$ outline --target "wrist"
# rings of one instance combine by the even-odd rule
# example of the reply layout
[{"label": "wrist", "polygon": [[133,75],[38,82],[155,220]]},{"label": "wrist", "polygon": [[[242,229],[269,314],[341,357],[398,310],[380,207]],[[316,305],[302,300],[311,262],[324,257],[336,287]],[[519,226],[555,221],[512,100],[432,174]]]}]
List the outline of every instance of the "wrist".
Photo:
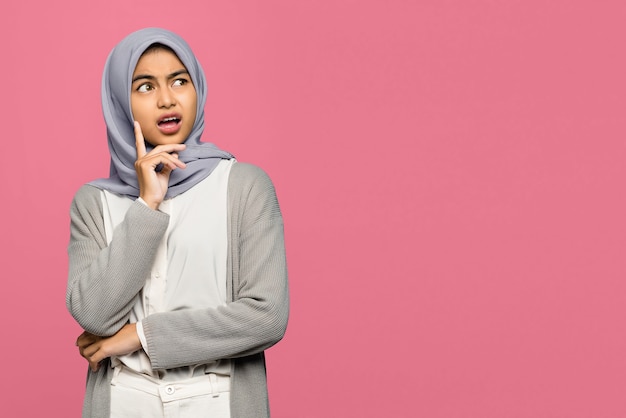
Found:
[{"label": "wrist", "polygon": [[157,202],[145,199],[141,196],[137,199],[137,201],[154,210],[158,210],[160,203],[161,202]]}]

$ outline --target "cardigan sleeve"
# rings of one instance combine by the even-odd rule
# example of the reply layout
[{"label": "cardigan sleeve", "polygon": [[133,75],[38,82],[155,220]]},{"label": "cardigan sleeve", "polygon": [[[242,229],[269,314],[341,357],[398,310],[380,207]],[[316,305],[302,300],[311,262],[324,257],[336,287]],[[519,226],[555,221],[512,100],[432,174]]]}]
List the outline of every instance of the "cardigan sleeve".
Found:
[{"label": "cardigan sleeve", "polygon": [[107,245],[102,208],[101,191],[93,186],[85,185],[78,190],[72,202],[70,213],[70,242],[68,247],[69,263],[69,274],[66,292],[66,304],[71,314],[84,330],[103,337],[112,335],[127,323],[132,306],[148,275],[156,254],[156,249],[167,228],[169,216],[161,212],[155,211],[136,201],[127,212],[125,218],[115,230],[111,242]]},{"label": "cardigan sleeve", "polygon": [[152,314],[142,321],[147,343],[147,352],[154,369],[165,369],[209,362],[220,359],[241,357],[261,352],[282,339],[287,325],[289,305],[283,222],[272,181],[260,168],[246,164],[238,163],[233,166],[229,181],[229,252],[232,263],[231,267],[233,300],[225,305],[216,308],[185,310]]}]

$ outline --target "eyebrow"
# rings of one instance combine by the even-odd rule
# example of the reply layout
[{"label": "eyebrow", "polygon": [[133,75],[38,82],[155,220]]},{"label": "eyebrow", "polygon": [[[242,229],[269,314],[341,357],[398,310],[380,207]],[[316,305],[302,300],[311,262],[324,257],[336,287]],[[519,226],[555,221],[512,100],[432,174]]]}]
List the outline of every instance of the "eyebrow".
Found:
[{"label": "eyebrow", "polygon": [[[156,80],[156,77],[152,75],[148,74],[139,74],[132,79],[132,83],[134,83],[139,80],[144,79],[152,80]],[[186,69],[183,69],[176,71],[166,76],[168,77],[165,78],[170,79],[175,78],[183,74],[185,74],[189,75],[189,73]]]}]

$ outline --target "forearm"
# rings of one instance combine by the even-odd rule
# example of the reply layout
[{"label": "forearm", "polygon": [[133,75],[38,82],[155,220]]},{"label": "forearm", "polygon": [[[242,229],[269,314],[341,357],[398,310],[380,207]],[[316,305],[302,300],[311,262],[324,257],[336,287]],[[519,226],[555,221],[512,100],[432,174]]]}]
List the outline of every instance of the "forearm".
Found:
[{"label": "forearm", "polygon": [[111,243],[107,247],[104,227],[97,222],[92,225],[88,222],[94,218],[92,209],[87,217],[79,202],[72,212],[72,233],[69,249],[69,278],[66,298],[68,308],[73,316],[85,330],[98,335],[112,335],[127,322],[130,310],[149,273],[157,246],[167,226],[167,215],[158,213],[140,204],[131,205],[126,218],[116,229]]},{"label": "forearm", "polygon": [[[225,358],[236,358],[262,352],[282,339],[286,328],[288,313],[284,307],[273,307],[264,312],[258,312],[261,302],[253,300],[240,300],[223,307],[203,311],[193,310],[169,312],[152,315],[142,321],[146,333],[148,353],[153,369],[164,369],[206,363]],[[176,341],[176,346],[172,345],[171,341]]]},{"label": "forearm", "polygon": [[[241,262],[238,270],[240,286],[236,291],[236,300],[218,308],[179,311],[158,313],[145,318],[142,322],[147,341],[147,352],[155,369],[164,369],[208,362],[224,358],[242,357],[260,352],[270,347],[283,337],[287,324],[289,309],[289,301],[282,220],[276,219],[259,226],[253,235],[241,241]],[[172,346],[171,341],[177,341],[176,347]]]}]

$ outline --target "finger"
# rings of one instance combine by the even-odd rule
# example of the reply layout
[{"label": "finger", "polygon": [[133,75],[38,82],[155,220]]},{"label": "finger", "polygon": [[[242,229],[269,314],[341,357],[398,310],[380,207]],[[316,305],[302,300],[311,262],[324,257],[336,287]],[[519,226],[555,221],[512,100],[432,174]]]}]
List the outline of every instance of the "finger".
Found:
[{"label": "finger", "polygon": [[98,371],[101,361],[110,356],[105,352],[103,345],[100,345],[97,350],[93,351],[89,350],[89,353],[85,353],[84,357],[88,360],[91,369],[95,372]]},{"label": "finger", "polygon": [[144,138],[139,122],[135,121],[134,122],[134,130],[136,142],[136,147],[137,157],[138,159],[146,155],[146,148]]},{"label": "finger", "polygon": [[83,347],[91,344],[99,338],[99,337],[87,332],[83,332],[77,339],[76,341],[76,345],[80,347]]},{"label": "finger", "polygon": [[75,342],[76,346],[79,346],[81,341],[84,339],[87,333],[86,331],[82,333],[78,336],[78,337]]},{"label": "finger", "polygon": [[94,372],[97,372],[100,366],[100,362],[89,359],[87,359],[89,364],[90,369]]},{"label": "finger", "polygon": [[169,168],[172,170],[176,168],[185,168],[186,164],[181,160],[179,158],[177,153],[173,153],[169,154],[166,154],[167,158],[169,162]]},{"label": "finger", "polygon": [[173,154],[183,150],[187,147],[186,146],[185,144],[160,144],[162,145],[158,145],[152,149],[150,153],[146,154],[149,155],[163,153]]},{"label": "finger", "polygon": [[177,155],[173,155],[167,152],[162,152],[157,154],[153,154],[151,152],[135,163],[142,168],[142,170],[150,169],[153,170],[160,164],[166,166],[171,169],[180,168],[185,168],[186,164],[179,159]]},{"label": "finger", "polygon": [[84,346],[80,348],[81,354],[82,356],[86,358],[90,358],[99,351],[100,351],[102,347],[102,343],[101,341],[97,341],[89,345]]},{"label": "finger", "polygon": [[186,167],[186,163],[179,159],[179,157],[178,153],[174,152],[169,155],[174,159],[171,161],[175,164],[170,166],[171,169],[180,168],[184,169]]}]

